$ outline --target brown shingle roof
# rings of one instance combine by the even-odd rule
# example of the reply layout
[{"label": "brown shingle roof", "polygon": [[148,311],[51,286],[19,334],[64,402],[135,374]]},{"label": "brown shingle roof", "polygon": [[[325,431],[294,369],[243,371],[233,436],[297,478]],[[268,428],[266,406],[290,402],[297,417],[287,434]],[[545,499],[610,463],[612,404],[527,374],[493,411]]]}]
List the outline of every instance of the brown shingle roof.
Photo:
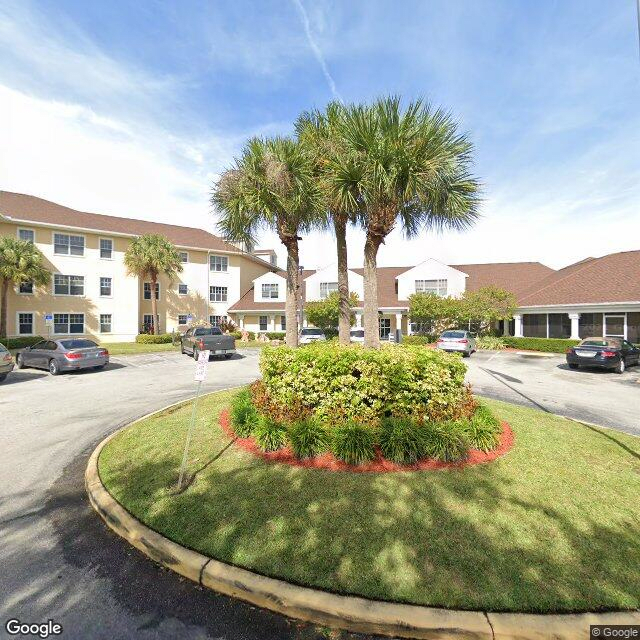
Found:
[{"label": "brown shingle roof", "polygon": [[455,269],[467,274],[466,291],[475,291],[480,288],[493,285],[512,292],[517,296],[522,292],[530,288],[533,284],[554,273],[554,270],[538,262],[521,262],[517,263],[495,263],[450,265]]},{"label": "brown shingle roof", "polygon": [[238,253],[244,252],[205,230],[194,228],[93,213],[82,212],[33,196],[3,191],[0,191],[0,215],[13,219],[46,224],[134,236],[146,234],[158,234],[164,236],[177,246]]},{"label": "brown shingle roof", "polygon": [[640,302],[640,251],[628,251],[608,255],[598,258],[590,258],[568,266],[555,272],[529,288],[519,296],[519,304],[524,307],[550,305],[589,304],[624,302]]}]

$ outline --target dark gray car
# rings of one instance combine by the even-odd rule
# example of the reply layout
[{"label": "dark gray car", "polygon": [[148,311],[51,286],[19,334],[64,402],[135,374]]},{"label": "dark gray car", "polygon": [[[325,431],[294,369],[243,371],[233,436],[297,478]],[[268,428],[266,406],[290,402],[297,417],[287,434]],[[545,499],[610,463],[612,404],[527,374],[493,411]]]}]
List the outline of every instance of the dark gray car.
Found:
[{"label": "dark gray car", "polygon": [[13,359],[10,353],[4,345],[0,344],[0,382],[4,381],[9,373],[13,370],[14,365],[13,363]]},{"label": "dark gray car", "polygon": [[209,350],[211,356],[221,356],[227,359],[231,358],[235,352],[235,339],[233,336],[224,334],[219,327],[194,327],[187,330],[181,339],[181,354],[191,354],[197,361],[199,352]]},{"label": "dark gray car", "polygon": [[84,369],[102,369],[109,361],[109,352],[95,343],[94,341],[82,338],[67,338],[55,340],[44,340],[18,353],[16,359],[17,369],[28,367],[47,369],[53,375],[57,375],[62,372]]}]

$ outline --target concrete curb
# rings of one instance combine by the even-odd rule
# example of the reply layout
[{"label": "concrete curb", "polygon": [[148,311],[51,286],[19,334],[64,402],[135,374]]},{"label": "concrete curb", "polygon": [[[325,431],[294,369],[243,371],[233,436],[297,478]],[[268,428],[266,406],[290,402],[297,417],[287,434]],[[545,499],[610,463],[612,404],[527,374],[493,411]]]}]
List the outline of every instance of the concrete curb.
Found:
[{"label": "concrete curb", "polygon": [[460,611],[369,600],[360,597],[344,596],[295,585],[223,563],[181,546],[152,530],[136,519],[108,493],[101,481],[98,470],[98,459],[102,449],[117,433],[148,417],[189,401],[183,400],[146,415],[123,427],[104,439],[91,454],[85,474],[85,486],[92,506],[112,530],[156,562],[205,587],[287,616],[315,624],[356,632],[423,639],[444,639],[448,638],[541,640],[588,639],[590,635],[589,626],[596,624],[640,624],[640,611],[625,612],[548,615],[495,613],[475,611]]}]

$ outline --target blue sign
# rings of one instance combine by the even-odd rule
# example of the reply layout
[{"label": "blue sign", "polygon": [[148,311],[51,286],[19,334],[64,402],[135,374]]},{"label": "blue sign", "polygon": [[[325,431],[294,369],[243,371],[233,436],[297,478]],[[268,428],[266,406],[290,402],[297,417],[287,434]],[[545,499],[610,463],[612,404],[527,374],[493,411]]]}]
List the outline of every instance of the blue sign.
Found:
[{"label": "blue sign", "polygon": [[51,314],[46,314],[45,317],[45,321],[48,322],[52,321],[53,319],[53,315]]},{"label": "blue sign", "polygon": [[190,323],[192,322],[193,318],[193,317],[190,313],[187,317],[187,322]]}]

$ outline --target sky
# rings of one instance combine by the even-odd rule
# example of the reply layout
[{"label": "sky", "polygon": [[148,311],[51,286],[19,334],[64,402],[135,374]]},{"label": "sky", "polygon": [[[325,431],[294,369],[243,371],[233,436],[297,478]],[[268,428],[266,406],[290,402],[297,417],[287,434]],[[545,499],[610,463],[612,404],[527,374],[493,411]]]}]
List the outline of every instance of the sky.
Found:
[{"label": "sky", "polygon": [[[212,186],[250,136],[288,135],[298,114],[336,99],[359,103],[393,93],[407,101],[421,97],[450,111],[475,144],[473,171],[483,184],[480,221],[466,232],[425,232],[408,242],[397,228],[378,252],[380,266],[414,265],[429,257],[448,263],[539,261],[556,268],[590,256],[640,248],[640,62],[636,0],[273,0],[152,1],[86,0],[0,0],[0,189],[32,194],[81,210],[200,227],[215,232],[216,216],[208,201]],[[306,269],[334,263],[334,240],[329,234],[311,233],[301,241],[301,262]],[[362,265],[363,233],[351,228],[348,237],[350,266]],[[265,232],[258,246],[276,249],[282,267],[286,254],[275,235]]]}]

